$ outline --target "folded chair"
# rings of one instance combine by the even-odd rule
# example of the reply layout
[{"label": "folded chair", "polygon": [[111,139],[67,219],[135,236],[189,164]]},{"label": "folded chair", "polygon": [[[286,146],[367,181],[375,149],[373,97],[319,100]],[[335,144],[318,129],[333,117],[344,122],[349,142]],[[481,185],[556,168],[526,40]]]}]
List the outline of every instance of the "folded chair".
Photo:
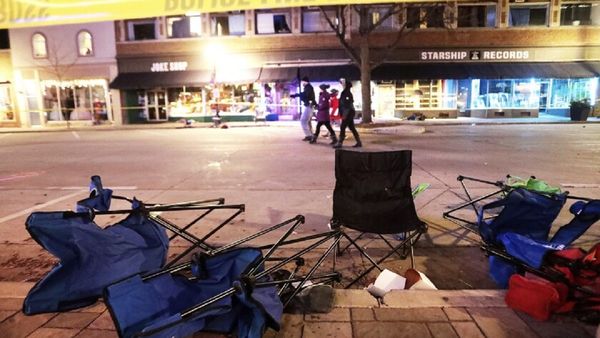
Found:
[{"label": "folded chair", "polygon": [[[284,308],[308,280],[318,283],[340,279],[336,272],[317,274],[317,270],[339,242],[334,231],[287,240],[304,220],[301,215],[259,232],[235,243],[205,252],[194,253],[192,261],[144,275],[137,275],[111,285],[106,288],[104,297],[120,337],[185,337],[199,331],[206,331],[222,333],[235,333],[239,337],[261,337],[265,328],[279,329],[279,323]],[[299,275],[296,268],[289,277],[277,280],[273,277],[282,267],[299,260],[307,253],[328,241],[332,241],[329,247],[310,269],[306,275]],[[289,229],[274,243],[260,247],[240,247],[241,244],[288,225]],[[288,256],[276,256],[282,246],[316,240]],[[287,297],[282,296],[284,290],[289,287],[296,287]]]},{"label": "folded chair", "polygon": [[[64,311],[93,304],[101,295],[103,288],[109,284],[129,276],[158,269],[164,266],[166,262],[170,238],[179,236],[192,243],[192,248],[213,249],[206,241],[232,219],[244,210],[244,205],[223,205],[224,199],[166,204],[145,204],[137,200],[113,195],[111,189],[103,189],[100,177],[93,175],[90,187],[91,193],[89,197],[77,203],[77,212],[34,212],[27,218],[26,227],[32,238],[61,261],[31,289],[24,301],[23,312],[28,315],[45,312]],[[212,211],[219,209],[233,209],[235,214],[200,238],[191,233],[187,230]],[[165,219],[164,214],[179,211],[199,211],[204,212],[184,227],[180,227]],[[125,215],[124,219],[113,225],[103,228],[97,225],[94,220],[97,215]],[[112,199],[122,199],[131,202],[131,209],[109,210]],[[179,260],[191,250],[187,250],[170,261],[173,263]],[[165,229],[171,230],[175,234],[169,238]],[[155,213],[162,212],[161,216]]]},{"label": "folded chair", "polygon": [[[331,228],[339,231],[339,237],[347,239],[350,244],[343,249],[353,245],[371,264],[367,269],[349,283],[346,287],[350,287],[376,268],[382,271],[381,263],[394,254],[404,257],[410,254],[412,267],[414,267],[413,245],[427,229],[427,225],[417,217],[411,189],[412,154],[410,150],[379,152],[359,152],[337,149],[335,155],[335,172],[336,182],[333,199],[333,216],[330,223]],[[346,229],[354,230],[363,233],[375,234],[389,246],[390,251],[377,261],[370,256],[357,242],[361,236],[353,238],[348,235]],[[388,240],[383,235],[393,235],[394,239]],[[339,255],[345,250],[339,250]]]}]

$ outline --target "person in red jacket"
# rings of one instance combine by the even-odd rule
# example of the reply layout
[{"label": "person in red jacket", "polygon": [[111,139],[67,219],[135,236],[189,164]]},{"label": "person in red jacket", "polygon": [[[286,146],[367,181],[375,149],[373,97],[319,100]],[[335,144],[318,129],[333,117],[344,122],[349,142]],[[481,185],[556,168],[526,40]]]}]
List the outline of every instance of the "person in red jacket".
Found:
[{"label": "person in red jacket", "polygon": [[331,107],[330,116],[330,120],[332,124],[339,123],[341,120],[341,116],[338,111],[339,106],[338,91],[337,89],[332,89],[330,93],[330,109]]}]

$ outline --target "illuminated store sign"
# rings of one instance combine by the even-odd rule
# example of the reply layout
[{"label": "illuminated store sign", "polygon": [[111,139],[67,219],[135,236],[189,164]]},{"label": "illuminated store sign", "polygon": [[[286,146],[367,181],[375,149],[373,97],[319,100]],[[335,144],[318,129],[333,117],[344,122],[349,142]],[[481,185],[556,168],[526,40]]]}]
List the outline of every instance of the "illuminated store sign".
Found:
[{"label": "illuminated store sign", "polygon": [[152,63],[152,65],[150,69],[151,72],[161,72],[182,71],[186,71],[188,67],[188,62],[184,61],[179,61],[181,62],[156,62]]},{"label": "illuminated store sign", "polygon": [[458,50],[460,51],[424,51],[420,52],[420,60],[425,61],[459,61],[463,60],[484,61],[522,60],[529,60],[532,54],[527,50],[504,50],[482,51],[479,50],[475,51]]}]

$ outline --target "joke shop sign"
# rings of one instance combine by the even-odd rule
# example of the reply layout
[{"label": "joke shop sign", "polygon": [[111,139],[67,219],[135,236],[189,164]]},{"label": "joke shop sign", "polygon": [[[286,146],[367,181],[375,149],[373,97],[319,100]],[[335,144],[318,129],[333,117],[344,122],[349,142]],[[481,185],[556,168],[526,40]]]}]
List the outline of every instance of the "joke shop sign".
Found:
[{"label": "joke shop sign", "polygon": [[458,50],[444,51],[437,50],[435,51],[420,51],[420,60],[425,61],[501,61],[524,60],[530,60],[533,54],[528,50]]},{"label": "joke shop sign", "polygon": [[165,72],[182,71],[186,71],[188,67],[188,62],[186,61],[179,61],[175,62],[153,62],[150,69],[151,72]]}]

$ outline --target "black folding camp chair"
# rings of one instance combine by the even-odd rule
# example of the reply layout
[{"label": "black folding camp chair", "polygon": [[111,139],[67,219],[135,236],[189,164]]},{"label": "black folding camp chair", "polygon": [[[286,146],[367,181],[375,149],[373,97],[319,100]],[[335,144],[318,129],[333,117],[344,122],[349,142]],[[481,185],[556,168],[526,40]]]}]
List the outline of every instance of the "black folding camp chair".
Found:
[{"label": "black folding camp chair", "polygon": [[[372,264],[345,287],[350,287],[376,268],[383,272],[381,264],[392,255],[396,254],[403,258],[410,256],[414,268],[414,259],[413,246],[427,230],[427,225],[418,218],[413,199],[411,187],[412,159],[412,150],[378,152],[358,152],[339,149],[335,155],[335,170],[336,182],[333,200],[333,215],[330,226],[339,231],[339,236],[348,240],[350,243],[336,253],[341,254],[352,245]],[[349,229],[364,233],[374,234],[386,244],[390,251],[376,261],[356,242],[362,235],[352,238],[345,229]],[[383,235],[392,235],[393,239],[386,239]]]}]

